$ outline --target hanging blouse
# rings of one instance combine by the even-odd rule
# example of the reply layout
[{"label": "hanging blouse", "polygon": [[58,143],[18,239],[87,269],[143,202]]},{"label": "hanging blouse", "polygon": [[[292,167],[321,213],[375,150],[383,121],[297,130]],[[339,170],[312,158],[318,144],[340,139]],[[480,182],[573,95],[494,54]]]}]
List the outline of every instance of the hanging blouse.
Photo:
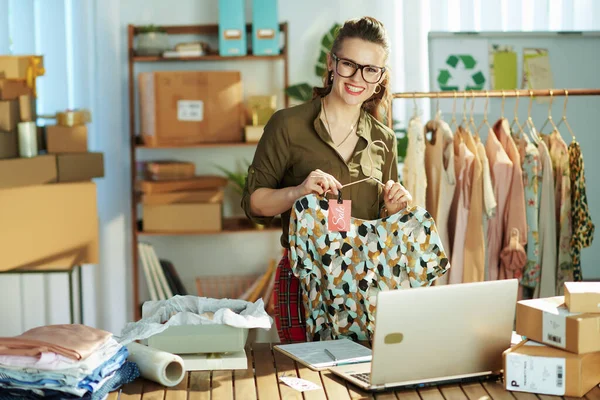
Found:
[{"label": "hanging blouse", "polygon": [[486,152],[490,166],[493,189],[496,197],[497,207],[495,215],[491,217],[488,223],[487,237],[488,249],[487,273],[486,276],[488,280],[497,280],[499,275],[499,267],[500,253],[503,246],[503,241],[505,225],[505,214],[513,173],[513,164],[494,132],[490,131],[486,140]]},{"label": "hanging blouse", "polygon": [[427,211],[420,207],[410,207],[388,217],[376,220],[366,220],[351,218],[350,229],[346,232],[333,232],[328,229],[329,202],[321,196],[307,195],[297,200],[292,209],[289,233],[291,270],[300,279],[306,316],[306,329],[309,340],[323,340],[347,337],[357,340],[367,340],[373,333],[377,292],[384,290],[428,286],[448,269],[448,262],[433,219]]},{"label": "hanging blouse", "polygon": [[[431,140],[425,140],[426,147],[425,154],[425,165],[427,177],[427,183],[426,208],[436,222],[439,235],[447,256],[450,260],[451,254],[451,246],[449,230],[449,216],[456,185],[453,139],[453,134],[448,124],[440,119],[428,121],[425,127],[425,132],[431,132]],[[436,285],[448,283],[448,273],[436,280]]]},{"label": "hanging blouse", "polygon": [[466,204],[468,209],[467,232],[464,243],[464,252],[463,275],[462,282],[480,282],[484,280],[484,257],[485,253],[484,246],[483,219],[483,168],[481,160],[479,156],[476,143],[470,132],[459,127],[458,133],[474,156],[470,173],[470,179],[471,185],[468,202]]},{"label": "hanging blouse", "polygon": [[458,131],[454,136],[454,155],[456,180],[457,182],[449,216],[450,239],[453,244],[450,261],[451,261],[452,268],[449,274],[448,283],[463,283],[463,274],[465,242],[467,234],[467,230],[469,211],[469,204],[471,192],[471,180],[473,164],[475,158],[474,154],[470,151]]},{"label": "hanging blouse", "polygon": [[586,188],[584,172],[584,162],[579,143],[574,140],[570,144],[568,148],[570,163],[570,174],[572,189],[571,193],[572,213],[572,225],[571,252],[573,268],[573,277],[575,281],[582,281],[581,258],[581,249],[590,246],[593,240],[595,228],[589,212],[586,193]]},{"label": "hanging blouse", "polygon": [[424,207],[426,206],[426,194],[428,185],[425,167],[425,141],[423,125],[418,115],[411,118],[407,129],[408,143],[403,169],[402,176],[403,183],[406,188],[413,197],[413,205]]},{"label": "hanging blouse", "polygon": [[[512,176],[506,208],[506,213],[505,218],[506,224],[503,235],[503,249],[507,248],[500,260],[499,279],[521,278],[526,262],[526,254],[523,249],[527,242],[527,227],[521,164],[518,150],[513,140],[510,135],[510,129],[508,121],[503,118],[496,122],[493,128],[494,132],[513,165],[512,172]],[[509,246],[515,230],[518,232],[520,247]],[[508,256],[507,252],[514,251],[521,253],[513,256]]]},{"label": "hanging blouse", "polygon": [[556,285],[557,252],[556,229],[556,219],[552,217],[555,215],[554,179],[551,159],[547,147],[543,141],[539,141],[538,146],[542,168],[542,179],[540,187],[541,192],[539,213],[538,218],[540,250],[541,254],[540,265],[541,265],[539,283],[535,288],[534,295],[535,298],[554,296]]},{"label": "hanging blouse", "polygon": [[481,160],[483,168],[483,208],[484,212],[483,221],[484,251],[484,273],[483,280],[488,280],[489,270],[488,259],[489,248],[487,230],[488,232],[489,219],[495,215],[497,207],[497,205],[492,182],[489,162],[484,145],[481,141],[479,137],[476,137],[478,155]]},{"label": "hanging blouse", "polygon": [[541,260],[539,238],[539,225],[538,221],[540,192],[540,186],[542,179],[542,168],[539,149],[528,139],[526,135],[518,139],[520,145],[519,148],[523,148],[523,182],[525,193],[526,216],[528,228],[527,261],[521,281],[522,285],[529,288],[534,288],[538,285],[541,266],[539,261]]}]

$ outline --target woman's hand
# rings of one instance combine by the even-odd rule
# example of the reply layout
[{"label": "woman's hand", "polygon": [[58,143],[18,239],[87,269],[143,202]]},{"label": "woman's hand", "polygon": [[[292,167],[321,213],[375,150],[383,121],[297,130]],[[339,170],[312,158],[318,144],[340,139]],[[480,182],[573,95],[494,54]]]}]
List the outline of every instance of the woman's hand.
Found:
[{"label": "woman's hand", "polygon": [[312,171],[302,183],[296,187],[297,191],[297,198],[313,193],[323,195],[327,190],[331,191],[334,195],[338,195],[338,190],[342,188],[341,183],[331,175],[324,172],[317,168],[316,170]]},{"label": "woman's hand", "polygon": [[406,189],[406,188],[399,183],[392,180],[388,180],[383,190],[385,206],[389,215],[395,214],[402,209],[406,208],[412,201],[412,197],[410,193]]}]

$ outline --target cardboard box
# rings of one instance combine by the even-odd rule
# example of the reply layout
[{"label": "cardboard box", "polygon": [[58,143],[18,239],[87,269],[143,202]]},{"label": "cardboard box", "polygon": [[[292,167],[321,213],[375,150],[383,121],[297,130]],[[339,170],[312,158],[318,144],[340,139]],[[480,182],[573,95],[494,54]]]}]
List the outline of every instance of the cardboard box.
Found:
[{"label": "cardboard box", "polygon": [[103,153],[88,152],[90,153],[73,153],[59,154],[55,156],[56,158],[58,176],[57,178],[58,182],[67,182],[88,181],[94,178],[99,178],[104,176]]},{"label": "cardboard box", "polygon": [[145,205],[159,205],[180,203],[220,203],[223,201],[224,191],[220,189],[216,190],[207,190],[187,191],[151,194],[144,194],[142,197],[142,203]]},{"label": "cardboard box", "polygon": [[18,136],[16,130],[6,132],[0,130],[0,159],[8,159],[18,157]]},{"label": "cardboard box", "polygon": [[26,122],[35,121],[37,117],[36,103],[36,99],[31,95],[23,95],[18,98],[19,102],[19,106],[20,122]]},{"label": "cardboard box", "polygon": [[570,312],[564,304],[564,296],[557,296],[548,298],[518,301],[516,312],[516,332],[532,340],[579,354],[594,352],[600,351],[600,314],[585,314]]},{"label": "cardboard box", "polygon": [[565,303],[570,312],[595,313],[600,313],[600,282],[564,282],[564,291]]},{"label": "cardboard box", "polygon": [[218,7],[219,53],[222,56],[243,56],[247,55],[247,36],[245,18],[245,0],[218,0]]},{"label": "cardboard box", "polygon": [[26,80],[28,76],[28,69],[33,66],[33,59],[35,59],[36,76],[44,75],[43,66],[43,56],[31,55],[2,55],[0,58],[0,72],[4,73],[5,78],[14,79]]},{"label": "cardboard box", "polygon": [[98,264],[98,222],[95,184],[91,182],[85,183],[75,183],[40,185],[0,190],[0,219],[2,223],[0,230],[0,241],[2,248],[0,255],[0,272],[17,268],[38,269],[64,268],[84,264]]},{"label": "cardboard box", "polygon": [[147,194],[156,193],[161,193],[181,191],[185,191],[202,190],[220,188],[226,186],[228,182],[226,178],[219,176],[204,175],[202,176],[197,176],[191,179],[187,179],[164,181],[143,181],[140,183],[140,187],[143,192]]},{"label": "cardboard box", "polygon": [[18,99],[21,95],[31,95],[31,90],[27,85],[25,80],[5,79],[0,79],[0,100],[14,100]]},{"label": "cardboard box", "polygon": [[518,345],[507,350],[503,354],[505,388],[510,391],[517,391],[560,396],[582,397],[600,382],[600,352],[581,354],[576,354],[550,347],[531,341],[525,340]]},{"label": "cardboard box", "polygon": [[276,55],[280,54],[280,39],[278,9],[278,0],[253,0],[252,5],[252,53],[255,55]]},{"label": "cardboard box", "polygon": [[51,154],[58,153],[84,153],[88,151],[87,132],[87,125],[71,126],[51,125],[46,127],[46,142],[47,152]]},{"label": "cardboard box", "polygon": [[146,163],[145,167],[147,176],[151,179],[156,180],[164,180],[193,178],[195,175],[195,164],[191,162],[185,162],[166,160],[160,161],[151,161]]},{"label": "cardboard box", "polygon": [[143,227],[144,231],[176,232],[217,232],[222,230],[222,205],[219,203],[176,203],[174,204],[152,205],[147,205],[143,207]]},{"label": "cardboard box", "polygon": [[44,184],[57,182],[57,169],[56,158],[51,155],[43,155],[29,158],[16,158],[0,160],[0,187],[1,189]]},{"label": "cardboard box", "polygon": [[19,121],[19,104],[18,100],[10,100],[6,101],[0,101],[0,131],[12,131],[16,129]]},{"label": "cardboard box", "polygon": [[174,144],[242,142],[243,136],[243,109],[241,76],[239,71],[169,71],[165,72],[147,72],[139,74],[141,134],[145,144],[152,146]]},{"label": "cardboard box", "polygon": [[246,126],[245,129],[245,141],[249,143],[255,143],[259,142],[264,132],[265,125],[261,125],[259,126]]}]

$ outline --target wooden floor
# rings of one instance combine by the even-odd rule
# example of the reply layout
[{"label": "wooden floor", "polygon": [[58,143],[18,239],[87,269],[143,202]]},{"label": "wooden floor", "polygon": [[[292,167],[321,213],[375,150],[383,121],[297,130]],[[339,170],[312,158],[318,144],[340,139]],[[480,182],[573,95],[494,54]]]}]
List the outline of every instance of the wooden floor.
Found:
[{"label": "wooden floor", "polygon": [[[170,389],[142,378],[122,387],[120,391],[109,394],[108,400],[141,399],[145,400],[248,399],[262,399],[273,400],[280,399],[329,400],[360,399],[392,400],[462,400],[466,399],[531,400],[560,400],[560,397],[505,391],[501,383],[491,383],[441,386],[436,388],[379,393],[374,395],[364,392],[327,372],[315,372],[297,363],[278,352],[272,350],[270,344],[254,344],[251,349],[246,349],[250,368],[246,370],[228,371],[206,371],[190,372],[178,386]],[[296,376],[316,383],[324,389],[301,393],[278,381],[277,377],[284,375]],[[600,400],[600,388],[596,387],[585,397],[589,400]]]}]

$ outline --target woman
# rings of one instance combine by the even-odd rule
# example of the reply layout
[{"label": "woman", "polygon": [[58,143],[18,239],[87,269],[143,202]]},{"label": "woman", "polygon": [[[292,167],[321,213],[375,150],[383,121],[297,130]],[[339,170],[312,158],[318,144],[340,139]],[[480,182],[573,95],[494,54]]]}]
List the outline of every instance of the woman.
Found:
[{"label": "woman", "polygon": [[[395,133],[381,122],[391,99],[389,71],[386,65],[389,53],[389,42],[383,25],[373,18],[366,17],[347,21],[337,35],[327,59],[327,70],[323,88],[315,88],[313,101],[276,112],[266,126],[249,169],[242,205],[248,217],[266,225],[272,216],[282,214],[282,230],[281,243],[285,251],[276,273],[275,298],[275,318],[281,342],[306,341],[303,309],[298,278],[292,275],[287,254],[290,209],[297,199],[309,194],[323,195],[327,192],[337,195],[342,185],[371,176],[386,182],[382,189],[373,179],[343,189],[343,198],[352,201],[352,217],[374,219],[393,214],[405,208],[411,197],[404,187],[397,182],[397,154]],[[385,142],[388,151],[377,145],[367,146],[377,140]]]}]

